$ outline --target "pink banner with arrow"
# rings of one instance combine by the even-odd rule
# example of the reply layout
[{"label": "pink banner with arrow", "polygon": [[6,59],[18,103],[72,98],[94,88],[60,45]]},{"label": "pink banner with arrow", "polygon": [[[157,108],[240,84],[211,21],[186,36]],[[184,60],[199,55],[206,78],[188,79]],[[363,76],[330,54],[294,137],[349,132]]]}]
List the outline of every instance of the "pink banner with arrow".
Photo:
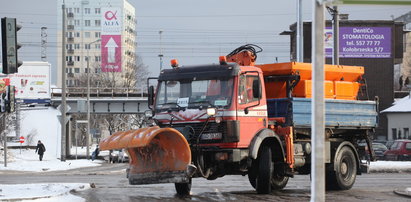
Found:
[{"label": "pink banner with arrow", "polygon": [[101,65],[102,72],[121,72],[122,70],[121,65],[122,61],[121,46],[121,35],[102,35],[101,38],[102,42],[101,46],[101,56],[102,58]]}]

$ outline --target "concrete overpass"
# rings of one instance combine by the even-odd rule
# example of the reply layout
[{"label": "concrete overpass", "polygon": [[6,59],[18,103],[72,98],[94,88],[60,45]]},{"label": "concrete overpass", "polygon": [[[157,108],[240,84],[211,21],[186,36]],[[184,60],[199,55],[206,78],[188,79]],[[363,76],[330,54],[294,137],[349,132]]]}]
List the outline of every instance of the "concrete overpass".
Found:
[{"label": "concrete overpass", "polygon": [[[106,89],[92,88],[90,91],[90,113],[97,114],[129,114],[144,113],[148,108],[147,101],[147,96],[142,89],[130,89],[124,88]],[[87,113],[87,88],[69,88],[68,92],[66,94],[66,102],[69,107],[68,114]],[[51,105],[57,108],[61,103],[61,89],[52,89]]]}]

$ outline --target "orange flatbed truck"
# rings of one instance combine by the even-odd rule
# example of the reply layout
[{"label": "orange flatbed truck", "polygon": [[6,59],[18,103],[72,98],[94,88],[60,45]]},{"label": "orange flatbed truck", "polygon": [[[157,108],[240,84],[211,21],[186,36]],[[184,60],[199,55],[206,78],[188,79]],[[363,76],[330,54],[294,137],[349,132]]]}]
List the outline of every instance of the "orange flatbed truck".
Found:
[{"label": "orange flatbed truck", "polygon": [[[100,142],[101,150],[126,149],[130,158],[130,166],[126,173],[131,184],[175,183],[177,194],[185,195],[190,193],[192,178],[201,177],[211,180],[227,175],[248,175],[249,181],[258,193],[264,194],[285,187],[289,178],[297,174],[310,175],[311,158],[311,64],[290,62],[264,65],[255,65],[255,53],[248,51],[240,51],[227,57],[220,57],[220,64],[180,67],[176,61],[172,61],[172,69],[161,70],[156,88],[149,86],[149,102],[155,126],[133,130],[118,132]],[[325,84],[326,97],[325,138],[326,189],[345,190],[353,186],[357,175],[366,170],[367,164],[361,161],[362,148],[357,143],[365,140],[371,149],[371,135],[377,124],[377,101],[362,101],[356,100],[361,78],[364,71],[363,67],[326,65]]]}]

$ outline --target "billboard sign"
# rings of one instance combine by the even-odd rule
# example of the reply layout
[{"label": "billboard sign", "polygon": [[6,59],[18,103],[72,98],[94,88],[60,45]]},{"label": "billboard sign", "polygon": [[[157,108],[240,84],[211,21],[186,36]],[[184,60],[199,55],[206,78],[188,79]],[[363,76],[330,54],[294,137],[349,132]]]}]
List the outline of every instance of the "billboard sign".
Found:
[{"label": "billboard sign", "polygon": [[101,38],[102,42],[101,55],[102,59],[101,64],[102,72],[121,72],[122,56],[121,52],[122,50],[121,44],[122,24],[122,16],[121,9],[116,7],[110,7],[106,8],[102,8],[102,15]]},{"label": "billboard sign", "polygon": [[45,99],[48,100],[51,98],[50,89],[50,69],[51,65],[47,62],[23,62],[23,65],[19,67],[19,72],[14,74],[9,74],[8,77],[10,80],[10,85],[15,86],[15,95],[16,99],[31,100]]},{"label": "billboard sign", "polygon": [[[391,31],[391,27],[340,27],[339,34],[339,58],[392,58],[391,49],[392,40]],[[325,31],[325,51],[326,57],[332,57],[333,34],[331,28],[327,27]]]}]

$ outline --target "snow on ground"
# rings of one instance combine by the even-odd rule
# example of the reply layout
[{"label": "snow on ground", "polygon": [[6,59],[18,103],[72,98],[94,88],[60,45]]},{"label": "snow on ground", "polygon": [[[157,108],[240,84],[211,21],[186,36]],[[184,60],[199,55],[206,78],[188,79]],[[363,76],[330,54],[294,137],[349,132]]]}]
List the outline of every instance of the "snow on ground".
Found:
[{"label": "snow on ground", "polygon": [[411,172],[411,161],[378,161],[376,162],[370,162],[370,172]]},{"label": "snow on ground", "polygon": [[9,149],[8,151],[9,159],[8,157],[7,167],[4,167],[3,156],[0,162],[1,162],[0,169],[0,174],[2,169],[3,170],[29,171],[39,172],[63,170],[66,170],[84,167],[100,166],[102,162],[101,160],[97,160],[93,161],[84,159],[76,160],[67,160],[63,162],[58,159],[52,154],[48,154],[47,149],[43,157],[43,161],[39,161],[39,156],[35,152],[35,150],[31,149],[22,149],[20,154],[20,149]]},{"label": "snow on ground", "polygon": [[14,185],[0,184],[0,201],[6,200],[31,201],[54,202],[67,201],[86,201],[82,197],[75,196],[68,193],[72,190],[80,191],[85,190],[90,188],[89,184],[81,183],[66,183],[64,184],[18,184]]}]

